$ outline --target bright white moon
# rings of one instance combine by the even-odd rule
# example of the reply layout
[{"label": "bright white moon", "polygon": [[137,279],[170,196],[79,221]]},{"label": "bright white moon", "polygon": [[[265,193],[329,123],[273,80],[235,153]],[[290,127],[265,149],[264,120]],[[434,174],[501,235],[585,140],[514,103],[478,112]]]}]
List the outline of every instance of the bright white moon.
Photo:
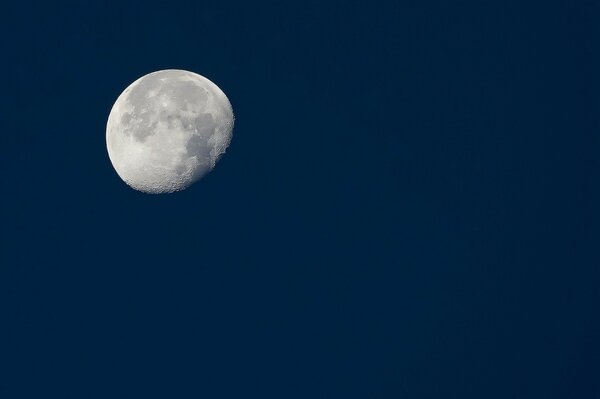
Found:
[{"label": "bright white moon", "polygon": [[197,74],[182,70],[162,70],[144,76],[134,82],[119,96],[111,110],[107,123],[106,136],[109,157],[118,175],[132,188],[147,193],[159,194],[183,190],[212,170],[231,141],[234,119],[231,105],[225,94],[211,81]]}]

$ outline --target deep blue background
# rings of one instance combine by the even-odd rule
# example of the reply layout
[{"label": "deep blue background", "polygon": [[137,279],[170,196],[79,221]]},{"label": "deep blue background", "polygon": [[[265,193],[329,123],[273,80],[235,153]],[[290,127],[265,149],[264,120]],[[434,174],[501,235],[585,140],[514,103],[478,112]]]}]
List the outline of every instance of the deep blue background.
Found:
[{"label": "deep blue background", "polygon": [[[594,1],[302,1],[288,2],[213,1],[209,2],[27,2],[2,8],[1,176],[2,192],[1,247],[0,398],[600,398],[600,27],[600,5]],[[230,97],[236,117],[233,143],[212,174],[182,193],[159,196],[144,195],[128,188],[113,171],[105,147],[105,124],[112,104],[129,83],[148,72],[169,68],[189,69],[213,80]]]}]

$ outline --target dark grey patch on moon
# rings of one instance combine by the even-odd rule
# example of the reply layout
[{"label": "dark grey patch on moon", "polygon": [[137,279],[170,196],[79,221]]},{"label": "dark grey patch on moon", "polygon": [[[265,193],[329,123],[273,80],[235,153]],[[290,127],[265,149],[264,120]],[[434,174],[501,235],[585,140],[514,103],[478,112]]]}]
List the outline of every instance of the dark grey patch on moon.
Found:
[{"label": "dark grey patch on moon", "polygon": [[148,99],[148,94],[154,90],[158,96],[161,92],[160,88],[162,84],[160,77],[160,73],[148,75],[135,84],[135,86],[131,87],[126,99],[133,109],[131,113],[124,113],[121,121],[124,127],[124,133],[129,136],[133,136],[138,142],[144,142],[147,138],[155,133],[157,122],[151,120],[153,113],[148,107],[156,100]]},{"label": "dark grey patch on moon", "polygon": [[206,164],[210,157],[210,151],[211,149],[207,142],[207,138],[198,135],[194,135],[186,142],[186,150],[188,155],[192,156],[196,156],[198,160],[201,164]]},{"label": "dark grey patch on moon", "polygon": [[127,124],[131,121],[132,117],[131,113],[124,113],[121,118],[121,123],[123,124]]},{"label": "dark grey patch on moon", "polygon": [[151,136],[156,132],[156,128],[159,122],[155,121],[150,121],[149,114],[147,113],[142,113],[140,117],[136,120],[134,124],[131,124],[123,130],[126,135],[132,135],[135,140],[142,143],[146,141],[147,138]]},{"label": "dark grey patch on moon", "polygon": [[204,113],[197,116],[193,121],[194,127],[194,131],[198,134],[204,137],[208,140],[208,138],[214,134],[215,128],[216,126],[213,115],[208,113]]},{"label": "dark grey patch on moon", "polygon": [[[209,160],[210,156],[211,146],[208,142],[211,137],[215,134],[216,129],[216,125],[212,114],[204,113],[199,115],[192,121],[194,133],[186,143],[186,151],[188,155],[192,156],[196,155],[198,160]],[[204,162],[207,164],[210,162]]]}]

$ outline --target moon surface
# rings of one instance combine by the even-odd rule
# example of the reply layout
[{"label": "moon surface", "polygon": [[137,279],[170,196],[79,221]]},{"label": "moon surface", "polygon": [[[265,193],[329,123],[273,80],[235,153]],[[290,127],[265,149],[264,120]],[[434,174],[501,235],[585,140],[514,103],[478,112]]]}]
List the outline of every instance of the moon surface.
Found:
[{"label": "moon surface", "polygon": [[212,170],[231,142],[234,120],[232,108],[227,96],[211,81],[195,73],[182,70],[161,70],[141,77],[124,90],[113,106],[107,122],[106,138],[109,157],[118,175],[131,187],[142,192],[156,194],[173,192],[183,190]]}]

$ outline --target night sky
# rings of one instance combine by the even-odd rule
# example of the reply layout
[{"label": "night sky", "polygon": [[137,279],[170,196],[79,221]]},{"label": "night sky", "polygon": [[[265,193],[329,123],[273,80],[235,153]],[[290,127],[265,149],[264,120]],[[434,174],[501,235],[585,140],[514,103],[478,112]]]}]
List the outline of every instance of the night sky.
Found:
[{"label": "night sky", "polygon": [[[14,2],[1,8],[0,36],[2,84],[0,134],[1,217],[0,222],[0,398],[258,398],[263,399],[446,398],[600,398],[600,4],[595,1],[305,1]],[[115,99],[133,80],[156,70],[173,68],[190,70],[213,80],[229,97],[237,120],[231,145],[213,172],[183,192],[156,196],[134,191],[121,181],[109,161],[105,140],[106,121]]]}]

